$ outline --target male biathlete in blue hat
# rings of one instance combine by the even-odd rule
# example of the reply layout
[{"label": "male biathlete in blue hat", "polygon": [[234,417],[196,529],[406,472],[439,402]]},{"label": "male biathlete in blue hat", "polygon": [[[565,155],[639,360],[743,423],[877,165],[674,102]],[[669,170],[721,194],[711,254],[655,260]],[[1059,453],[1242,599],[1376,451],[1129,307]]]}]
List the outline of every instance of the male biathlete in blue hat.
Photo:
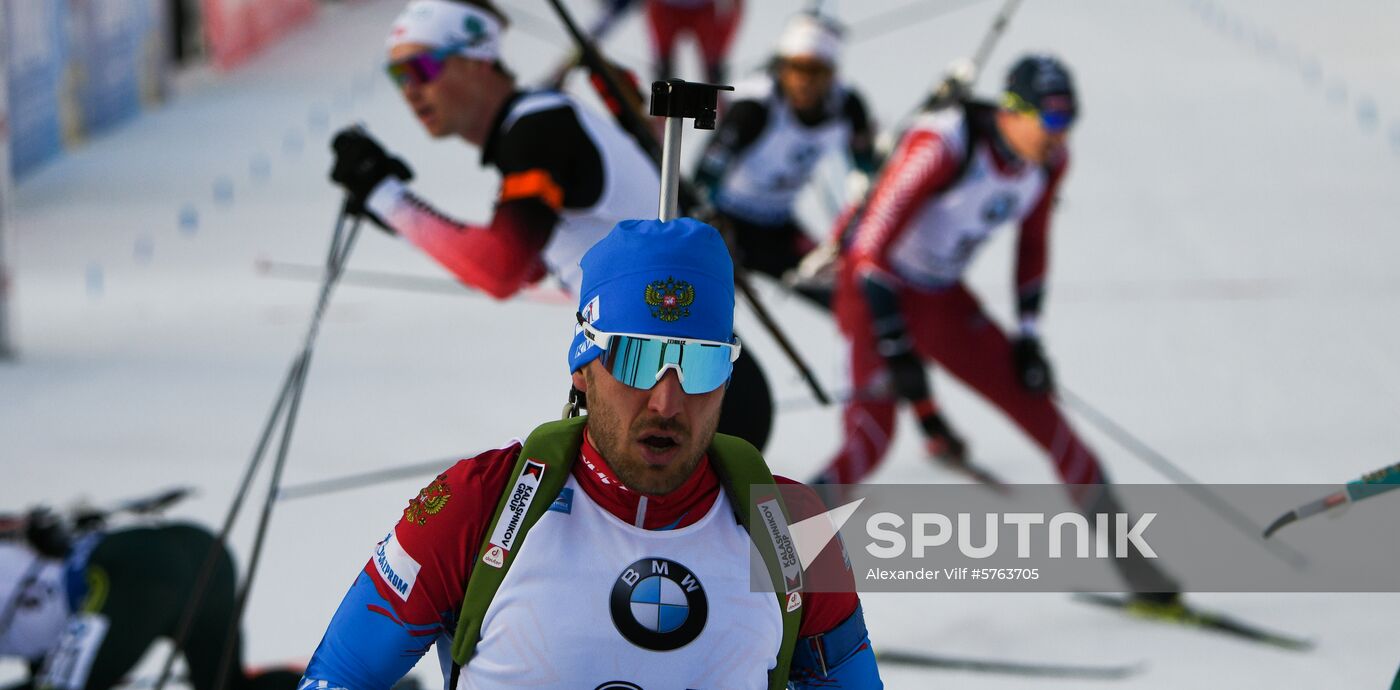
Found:
[{"label": "male biathlete in blue hat", "polygon": [[[851,576],[837,542],[832,542],[796,580],[795,562],[773,565],[785,528],[772,521],[750,524],[747,516],[763,490],[797,483],[772,476],[752,446],[714,432],[739,344],[733,336],[733,266],[724,242],[712,227],[684,218],[672,221],[624,221],[584,256],[577,329],[568,351],[572,386],[585,395],[587,415],[539,426],[528,438],[459,462],[418,494],[375,550],[337,611],[306,672],[302,688],[388,689],[436,643],[449,688],[783,688],[879,688],[881,684]],[[784,491],[790,523],[823,510],[813,493]],[[763,551],[775,588],[756,592],[750,582],[750,550]],[[835,578],[841,587],[802,587],[814,572]]]}]

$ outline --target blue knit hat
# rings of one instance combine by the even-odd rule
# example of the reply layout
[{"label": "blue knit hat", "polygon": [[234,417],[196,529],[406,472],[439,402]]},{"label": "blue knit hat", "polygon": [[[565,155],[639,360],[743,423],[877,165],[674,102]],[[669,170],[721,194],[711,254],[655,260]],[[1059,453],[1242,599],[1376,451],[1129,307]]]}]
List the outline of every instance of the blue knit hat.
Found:
[{"label": "blue knit hat", "polygon": [[[732,261],[727,246],[715,228],[689,217],[665,222],[657,220],[630,220],[619,222],[607,236],[590,248],[580,261],[582,277],[579,313],[599,331],[701,339],[733,343],[734,286]],[[568,355],[570,371],[576,371],[603,352],[588,341],[577,327]]]}]

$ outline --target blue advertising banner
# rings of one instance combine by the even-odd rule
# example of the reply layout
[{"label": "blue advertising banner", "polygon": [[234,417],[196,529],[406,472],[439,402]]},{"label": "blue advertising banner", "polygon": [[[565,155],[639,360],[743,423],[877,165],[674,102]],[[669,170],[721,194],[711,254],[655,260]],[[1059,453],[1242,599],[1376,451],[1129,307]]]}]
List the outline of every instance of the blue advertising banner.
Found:
[{"label": "blue advertising banner", "polygon": [[63,29],[63,0],[0,0],[0,9],[5,13],[3,49],[7,51],[8,73],[7,95],[8,99],[11,157],[11,169],[16,179],[21,178],[41,164],[59,154],[62,147],[59,111],[61,80],[66,60],[66,42]]},{"label": "blue advertising banner", "polygon": [[[0,361],[14,357],[12,344],[9,335],[9,290],[11,282],[7,263],[8,237],[12,232],[10,209],[13,204],[13,191],[10,168],[10,140],[11,136],[8,100],[8,51],[0,48]],[[4,6],[0,3],[0,37],[6,36],[8,21]]]},{"label": "blue advertising banner", "polygon": [[77,77],[77,99],[81,114],[81,125],[86,135],[96,134],[137,114],[141,108],[141,74],[146,43],[152,24],[146,0],[68,0],[73,21],[73,59]]}]

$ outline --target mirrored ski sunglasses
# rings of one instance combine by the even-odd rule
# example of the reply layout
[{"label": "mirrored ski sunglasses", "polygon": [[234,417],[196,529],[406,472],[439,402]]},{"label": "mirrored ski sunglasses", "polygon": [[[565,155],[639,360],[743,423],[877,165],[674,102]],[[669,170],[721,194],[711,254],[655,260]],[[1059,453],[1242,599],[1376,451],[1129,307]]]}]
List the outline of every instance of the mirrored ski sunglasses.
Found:
[{"label": "mirrored ski sunglasses", "polygon": [[1074,120],[1075,115],[1072,110],[1040,110],[1015,93],[1007,92],[1003,98],[1003,106],[1014,112],[1033,115],[1038,117],[1046,131],[1053,134],[1067,130]]},{"label": "mirrored ski sunglasses", "polygon": [[445,68],[447,59],[458,54],[464,46],[460,44],[453,44],[444,47],[419,53],[387,64],[385,69],[389,76],[401,88],[413,85],[421,86],[430,83],[438,78]]},{"label": "mirrored ski sunglasses", "polygon": [[581,314],[575,314],[587,340],[605,351],[600,360],[605,368],[621,383],[642,390],[651,390],[670,368],[676,370],[683,392],[692,395],[708,393],[724,385],[729,379],[741,349],[737,336],[734,343],[684,338],[600,331],[584,320]]}]

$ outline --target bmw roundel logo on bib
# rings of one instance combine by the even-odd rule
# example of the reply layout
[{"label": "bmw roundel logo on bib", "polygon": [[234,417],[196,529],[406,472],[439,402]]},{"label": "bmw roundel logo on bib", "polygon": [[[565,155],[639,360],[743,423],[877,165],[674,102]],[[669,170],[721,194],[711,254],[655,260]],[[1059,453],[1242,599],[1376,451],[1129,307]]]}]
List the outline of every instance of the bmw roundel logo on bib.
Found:
[{"label": "bmw roundel logo on bib", "polygon": [[708,613],[707,599],[700,581],[688,568],[674,561],[657,558],[646,558],[634,562],[620,573],[612,589],[610,600],[610,612],[615,627],[628,641],[640,647],[655,651],[668,651],[680,648],[697,638],[704,628]]}]

